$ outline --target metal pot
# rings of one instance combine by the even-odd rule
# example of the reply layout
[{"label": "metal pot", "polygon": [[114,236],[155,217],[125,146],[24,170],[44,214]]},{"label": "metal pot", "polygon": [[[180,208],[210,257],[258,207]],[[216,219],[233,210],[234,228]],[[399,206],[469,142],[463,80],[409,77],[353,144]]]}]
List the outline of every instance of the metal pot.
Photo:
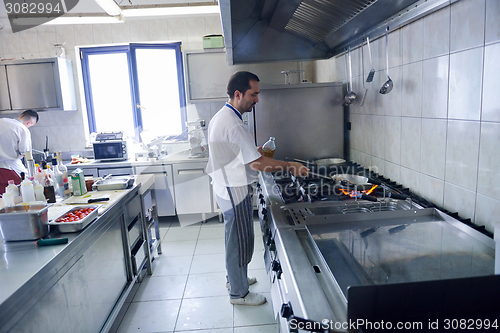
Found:
[{"label": "metal pot", "polygon": [[332,177],[337,181],[346,181],[349,183],[356,185],[365,185],[369,184],[368,177],[350,174],[339,174]]}]

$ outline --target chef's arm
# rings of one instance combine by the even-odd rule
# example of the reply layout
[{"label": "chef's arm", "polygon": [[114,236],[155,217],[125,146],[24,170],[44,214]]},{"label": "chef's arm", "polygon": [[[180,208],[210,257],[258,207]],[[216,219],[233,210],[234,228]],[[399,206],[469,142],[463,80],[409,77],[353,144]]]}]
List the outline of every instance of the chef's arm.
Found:
[{"label": "chef's arm", "polygon": [[296,176],[307,176],[309,169],[300,163],[296,162],[292,162],[276,160],[272,158],[262,156],[259,158],[249,163],[250,167],[255,170],[263,172],[270,172],[283,171],[285,170],[290,172]]}]

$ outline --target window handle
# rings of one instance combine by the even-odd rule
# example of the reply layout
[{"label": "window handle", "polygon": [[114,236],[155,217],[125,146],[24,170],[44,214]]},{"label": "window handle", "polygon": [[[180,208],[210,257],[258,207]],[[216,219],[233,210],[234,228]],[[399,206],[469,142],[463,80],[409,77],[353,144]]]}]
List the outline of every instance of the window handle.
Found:
[{"label": "window handle", "polygon": [[140,108],[146,110],[146,108],[142,106],[137,103],[136,104],[136,108]]}]

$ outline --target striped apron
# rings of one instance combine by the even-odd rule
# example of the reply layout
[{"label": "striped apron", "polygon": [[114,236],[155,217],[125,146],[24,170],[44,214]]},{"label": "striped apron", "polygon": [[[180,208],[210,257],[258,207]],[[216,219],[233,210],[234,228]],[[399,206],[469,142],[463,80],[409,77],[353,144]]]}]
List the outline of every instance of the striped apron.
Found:
[{"label": "striped apron", "polygon": [[242,267],[250,263],[254,250],[254,238],[253,215],[253,185],[244,185],[246,186],[234,187],[227,187],[229,195],[234,211],[235,218],[234,222],[237,232],[239,251],[239,266]]}]

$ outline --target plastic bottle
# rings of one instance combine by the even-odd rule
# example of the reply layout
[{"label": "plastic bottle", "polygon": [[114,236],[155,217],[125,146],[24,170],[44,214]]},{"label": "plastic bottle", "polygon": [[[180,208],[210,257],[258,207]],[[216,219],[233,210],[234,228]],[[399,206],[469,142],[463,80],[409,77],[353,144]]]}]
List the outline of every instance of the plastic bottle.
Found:
[{"label": "plastic bottle", "polygon": [[44,187],[39,183],[35,183],[34,188],[35,195],[36,201],[41,201],[46,202],[46,199],[44,193]]},{"label": "plastic bottle", "polygon": [[34,178],[35,182],[40,183],[40,185],[43,179],[43,174],[41,169],[39,165],[37,164],[35,164],[35,169]]},{"label": "plastic bottle", "polygon": [[27,151],[25,152],[25,156],[28,172],[28,177],[34,177],[35,169],[35,163],[32,156],[32,152],[31,151]]},{"label": "plastic bottle", "polygon": [[262,151],[263,149],[264,156],[272,158],[274,157],[275,150],[276,148],[275,139],[274,137],[270,137],[270,138],[262,147]]},{"label": "plastic bottle", "polygon": [[21,191],[23,202],[27,203],[36,201],[33,184],[29,179],[24,179],[21,183]]},{"label": "plastic bottle", "polygon": [[5,192],[8,193],[12,193],[13,196],[18,196],[20,195],[19,188],[14,184],[14,180],[8,180],[8,186],[6,188]]},{"label": "plastic bottle", "polygon": [[4,207],[10,207],[15,205],[14,202],[14,195],[10,192],[6,192],[2,195],[2,199],[3,201]]},{"label": "plastic bottle", "polygon": [[56,202],[55,191],[54,183],[51,177],[49,169],[49,166],[45,164],[45,169],[43,170],[44,174],[44,177],[42,181],[42,184],[44,188],[44,194],[45,198],[47,198],[49,203],[54,203]]},{"label": "plastic bottle", "polygon": [[58,196],[62,198],[65,196],[64,184],[63,180],[63,176],[62,172],[58,169],[57,164],[57,159],[53,157],[52,162],[52,167],[54,179],[54,184],[57,197]]},{"label": "plastic bottle", "polygon": [[67,168],[64,164],[63,165],[61,152],[57,152],[57,166],[58,170],[62,173],[63,180],[64,196],[67,197],[70,195],[69,181]]}]

